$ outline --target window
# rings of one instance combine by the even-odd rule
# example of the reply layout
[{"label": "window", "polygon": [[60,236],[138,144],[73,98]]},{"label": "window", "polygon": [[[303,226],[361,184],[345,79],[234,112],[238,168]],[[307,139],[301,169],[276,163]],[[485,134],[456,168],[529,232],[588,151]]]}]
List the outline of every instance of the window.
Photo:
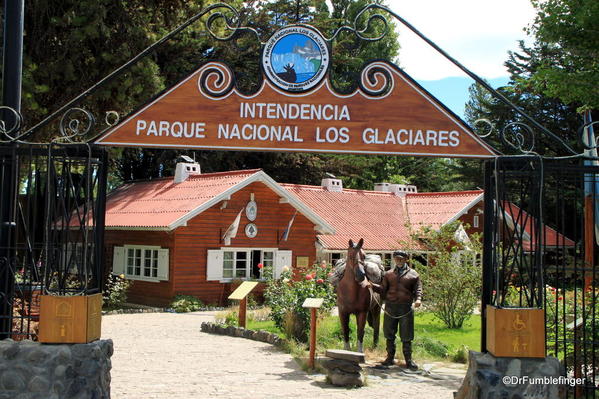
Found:
[{"label": "window", "polygon": [[159,281],[168,280],[169,257],[167,249],[151,246],[132,246],[126,245],[123,247],[114,247],[113,264],[113,274],[124,274],[127,278],[136,280]]},{"label": "window", "polygon": [[[229,281],[233,279],[263,279],[263,267],[272,267],[277,277],[280,273],[283,266],[291,266],[291,251],[282,251],[274,249],[232,248],[217,250],[208,250],[207,265],[207,280]],[[258,266],[262,264],[262,269]]]},{"label": "window", "polygon": [[233,251],[223,251],[223,278],[245,278],[262,279],[262,269],[257,265],[261,264],[265,267],[274,267],[274,251],[252,250],[246,250],[240,251],[237,250]]},{"label": "window", "polygon": [[245,278],[247,270],[248,262],[248,257],[246,251],[224,251],[223,256],[223,278]]},{"label": "window", "polygon": [[91,273],[91,264],[93,259],[94,247],[92,243],[88,243],[88,252],[84,254],[84,245],[80,242],[63,244],[63,250],[61,254],[63,270],[73,274],[81,273],[81,274],[85,273],[84,265],[87,269],[88,273]]},{"label": "window", "polygon": [[337,260],[342,259],[344,256],[344,254],[340,252],[336,252],[332,253],[329,253],[329,256],[330,262],[328,262],[334,266]]},{"label": "window", "polygon": [[474,228],[478,228],[479,226],[479,216],[477,215],[476,214],[473,218],[473,226]]}]

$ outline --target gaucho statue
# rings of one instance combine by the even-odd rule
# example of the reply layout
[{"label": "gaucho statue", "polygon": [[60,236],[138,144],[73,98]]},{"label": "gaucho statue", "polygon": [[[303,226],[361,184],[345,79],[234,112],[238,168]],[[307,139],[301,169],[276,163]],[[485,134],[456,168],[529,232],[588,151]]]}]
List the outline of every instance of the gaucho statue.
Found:
[{"label": "gaucho statue", "polygon": [[414,337],[414,315],[412,306],[417,307],[421,306],[422,284],[418,273],[407,264],[408,254],[402,251],[395,251],[393,255],[395,266],[386,272],[380,285],[370,282],[374,291],[380,293],[385,303],[385,310],[383,330],[386,341],[387,356],[382,364],[388,366],[393,364],[396,350],[395,339],[399,325],[399,332],[406,364],[409,369],[414,371],[419,368],[412,358],[412,341]]}]

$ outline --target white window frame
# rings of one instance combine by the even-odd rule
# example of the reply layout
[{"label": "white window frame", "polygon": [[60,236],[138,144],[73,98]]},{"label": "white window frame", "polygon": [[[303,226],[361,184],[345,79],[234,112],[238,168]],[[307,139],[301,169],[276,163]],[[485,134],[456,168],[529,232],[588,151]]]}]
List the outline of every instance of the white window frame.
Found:
[{"label": "white window frame", "polygon": [[479,215],[474,215],[473,220],[473,228],[479,228]]},{"label": "white window frame", "polygon": [[[152,282],[168,281],[168,260],[166,265],[162,266],[167,269],[166,271],[167,279],[161,279],[160,268],[161,270],[160,259],[160,251],[166,249],[159,246],[135,245],[129,245],[125,244],[127,245],[123,245],[124,251],[123,261],[124,261],[124,274],[126,278],[130,280],[134,280]],[[158,263],[157,268],[157,277],[153,277],[143,276],[145,256],[145,250],[158,251],[156,259]],[[141,250],[141,263],[140,268],[141,276],[134,274],[128,274],[128,253],[129,249],[137,250]]]},{"label": "white window frame", "polygon": [[[281,252],[282,250],[278,248],[266,247],[222,247],[219,249],[210,251],[220,251],[220,255],[217,259],[220,264],[220,271],[211,271],[214,272],[218,272],[218,274],[212,274],[207,270],[207,276],[207,281],[219,281],[223,283],[231,282],[235,280],[239,280],[246,281],[246,280],[261,281],[265,280],[262,275],[258,279],[251,277],[251,267],[252,263],[251,261],[252,251],[261,251],[260,262],[264,264],[264,252],[272,252],[272,260],[273,272],[275,272],[277,257],[277,252]],[[237,252],[244,252],[247,254],[246,275],[245,277],[235,277]],[[235,253],[233,260],[233,277],[224,277],[224,272],[225,252],[231,252]],[[208,254],[206,269],[212,266],[208,264],[210,256]],[[218,280],[216,277],[218,275]]]}]

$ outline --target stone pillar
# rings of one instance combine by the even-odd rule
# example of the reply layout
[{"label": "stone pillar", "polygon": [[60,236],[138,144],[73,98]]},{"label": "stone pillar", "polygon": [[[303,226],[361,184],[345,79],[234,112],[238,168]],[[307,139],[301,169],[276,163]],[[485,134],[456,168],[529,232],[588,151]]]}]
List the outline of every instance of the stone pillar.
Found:
[{"label": "stone pillar", "polygon": [[521,399],[525,398],[546,399],[556,399],[565,398],[566,390],[564,385],[539,383],[533,384],[529,382],[538,378],[540,382],[545,378],[558,378],[566,374],[558,359],[554,357],[538,358],[518,358],[496,357],[489,353],[469,351],[469,365],[467,373],[459,390],[453,398],[458,399]]},{"label": "stone pillar", "polygon": [[27,340],[18,342],[8,339],[0,341],[0,399],[60,399],[64,398],[81,399],[88,398],[105,399],[110,399],[110,381],[111,357],[113,353],[113,340],[101,340],[86,344],[61,344],[57,345],[43,344]]}]

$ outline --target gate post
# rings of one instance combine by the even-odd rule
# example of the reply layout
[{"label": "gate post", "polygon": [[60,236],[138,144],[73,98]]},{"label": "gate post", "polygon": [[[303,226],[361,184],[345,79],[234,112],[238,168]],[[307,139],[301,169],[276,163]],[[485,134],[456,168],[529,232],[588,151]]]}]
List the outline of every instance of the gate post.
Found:
[{"label": "gate post", "polygon": [[[0,320],[0,331],[11,331],[12,315],[12,296],[14,288],[14,275],[11,271],[11,264],[14,256],[15,198],[17,194],[18,179],[16,179],[18,160],[16,154],[16,144],[12,143],[7,146],[8,151],[1,156],[0,173],[1,192],[0,199]],[[24,14],[24,0],[5,1],[4,16],[3,71],[3,104],[20,113],[21,95]],[[9,112],[3,112],[0,118],[4,122],[6,130],[18,121],[12,119],[18,117]],[[9,338],[10,334],[0,334],[0,339]]]},{"label": "gate post", "polygon": [[492,299],[493,269],[494,271],[493,258],[493,244],[495,215],[494,212],[494,184],[493,173],[495,172],[494,165],[494,161],[486,161],[484,165],[484,215],[483,246],[482,279],[481,312],[481,352],[487,352],[486,341],[487,329],[486,323],[487,319],[486,310],[487,305],[491,303]]}]

